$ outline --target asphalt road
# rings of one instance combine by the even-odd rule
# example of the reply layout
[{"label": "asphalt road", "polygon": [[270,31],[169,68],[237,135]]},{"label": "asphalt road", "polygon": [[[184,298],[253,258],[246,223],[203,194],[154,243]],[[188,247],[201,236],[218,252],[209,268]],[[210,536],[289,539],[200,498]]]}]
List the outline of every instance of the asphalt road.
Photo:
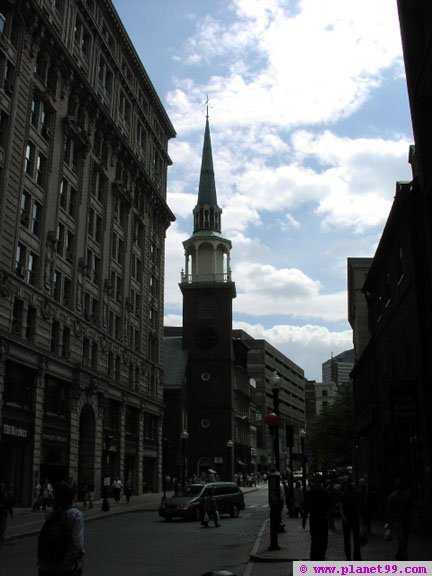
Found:
[{"label": "asphalt road", "polygon": [[[268,515],[267,500],[267,490],[263,488],[245,495],[246,508],[238,518],[221,517],[221,527],[201,528],[200,523],[179,521],[166,522],[159,518],[157,512],[139,512],[116,516],[90,522],[86,525],[86,550],[84,576],[200,576],[208,570],[224,569],[232,571],[238,576],[242,576],[248,562],[249,556],[264,518]],[[7,543],[0,552],[0,576],[37,576],[36,554],[36,537],[27,537]]]}]

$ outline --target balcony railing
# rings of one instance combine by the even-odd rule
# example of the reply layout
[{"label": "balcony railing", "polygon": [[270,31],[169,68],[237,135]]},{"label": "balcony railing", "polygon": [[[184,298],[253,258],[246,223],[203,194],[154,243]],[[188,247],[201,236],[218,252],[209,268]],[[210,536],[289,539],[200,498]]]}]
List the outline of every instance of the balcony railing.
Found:
[{"label": "balcony railing", "polygon": [[181,274],[181,282],[190,284],[191,283],[200,283],[198,282],[207,283],[227,283],[231,282],[231,272],[225,273],[198,274],[185,274],[183,271]]}]

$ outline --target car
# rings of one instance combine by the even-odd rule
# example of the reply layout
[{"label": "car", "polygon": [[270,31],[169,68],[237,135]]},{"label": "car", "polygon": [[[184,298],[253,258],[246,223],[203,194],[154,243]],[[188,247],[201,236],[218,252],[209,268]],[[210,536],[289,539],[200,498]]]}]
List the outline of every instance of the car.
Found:
[{"label": "car", "polygon": [[159,509],[159,515],[167,521],[176,518],[181,518],[185,520],[199,520],[201,505],[205,496],[212,492],[215,498],[220,515],[229,515],[232,517],[238,517],[241,510],[245,509],[244,497],[243,493],[236,483],[232,482],[213,482],[215,483],[197,484],[192,484],[186,487],[185,494],[171,497],[163,502]]}]

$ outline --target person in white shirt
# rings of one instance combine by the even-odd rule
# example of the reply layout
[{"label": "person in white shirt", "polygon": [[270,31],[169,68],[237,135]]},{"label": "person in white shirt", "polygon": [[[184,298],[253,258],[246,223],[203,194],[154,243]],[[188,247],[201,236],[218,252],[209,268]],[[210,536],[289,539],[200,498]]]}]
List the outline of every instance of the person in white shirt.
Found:
[{"label": "person in white shirt", "polygon": [[73,503],[74,499],[74,490],[68,483],[63,482],[55,486],[54,491],[54,503],[53,507],[48,507],[46,511],[46,519],[55,511],[61,509],[65,510],[66,514],[67,528],[70,535],[70,541],[63,559],[61,560],[51,560],[47,558],[39,558],[39,576],[56,576],[60,575],[75,576],[80,576],[82,573],[82,559],[84,555],[84,519],[80,510],[74,507]]}]

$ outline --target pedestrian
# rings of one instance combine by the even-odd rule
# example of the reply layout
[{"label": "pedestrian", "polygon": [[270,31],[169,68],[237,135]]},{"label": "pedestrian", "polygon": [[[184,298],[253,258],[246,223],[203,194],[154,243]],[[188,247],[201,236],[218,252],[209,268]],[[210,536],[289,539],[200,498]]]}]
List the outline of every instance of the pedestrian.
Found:
[{"label": "pedestrian", "polygon": [[85,479],[82,485],[81,490],[81,496],[83,508],[87,508],[88,502],[88,483],[86,479]]},{"label": "pedestrian", "polygon": [[124,492],[126,499],[127,503],[131,502],[130,501],[130,498],[132,494],[132,488],[131,481],[128,479],[126,482],[124,490]]},{"label": "pedestrian", "polygon": [[76,506],[77,502],[78,492],[78,488],[77,484],[73,478],[74,477],[70,477],[68,481],[69,486],[72,488],[74,496],[74,506]]},{"label": "pedestrian", "polygon": [[320,475],[315,475],[311,482],[311,486],[305,496],[302,523],[303,530],[305,528],[307,519],[309,515],[309,523],[311,539],[310,560],[325,560],[328,541],[328,517],[331,505],[330,498],[327,491],[322,487],[322,479]]},{"label": "pedestrian", "polygon": [[333,533],[336,529],[335,520],[337,513],[339,509],[339,498],[340,494],[341,486],[337,478],[333,474],[330,478],[327,488],[330,498],[331,503],[331,507],[329,515],[329,528]]},{"label": "pedestrian", "polygon": [[112,488],[113,486],[113,491],[114,499],[116,503],[119,503],[121,499],[121,490],[123,485],[120,479],[118,477],[113,481]]},{"label": "pedestrian", "polygon": [[360,510],[360,514],[366,528],[367,534],[371,535],[371,511],[368,482],[366,475],[359,478],[359,490]]},{"label": "pedestrian", "polygon": [[280,480],[279,485],[279,489],[280,493],[279,498],[278,519],[278,532],[281,533],[285,532],[285,525],[282,520],[282,514],[285,503],[285,485],[283,480]]},{"label": "pedestrian", "polygon": [[395,489],[390,495],[387,500],[386,507],[386,522],[390,524],[391,532],[397,543],[396,560],[408,560],[408,554],[407,550],[410,528],[410,517],[412,512],[413,504],[411,495],[406,488],[402,479],[398,478],[395,484]]},{"label": "pedestrian", "polygon": [[302,515],[303,503],[303,492],[301,484],[299,481],[296,481],[293,491],[292,511],[291,512],[292,517],[297,518]]},{"label": "pedestrian", "polygon": [[3,545],[5,533],[7,525],[7,519],[8,513],[12,519],[13,515],[13,501],[9,492],[4,482],[0,482],[0,550]]},{"label": "pedestrian", "polygon": [[[38,546],[38,554],[39,576],[80,576],[82,572],[82,560],[84,553],[84,519],[81,511],[74,506],[75,495],[73,489],[69,484],[63,482],[55,486],[53,507],[49,507],[46,512],[46,521],[40,532]],[[52,528],[48,530],[44,529],[48,524]],[[62,526],[65,521],[65,530]],[[54,544],[57,540],[58,545]]]},{"label": "pedestrian", "polygon": [[94,505],[95,487],[95,485],[93,481],[89,481],[91,482],[88,482],[88,503],[89,509],[92,509]]},{"label": "pedestrian", "polygon": [[51,505],[52,504],[53,494],[53,489],[52,485],[47,478],[42,484],[41,493],[42,498],[41,496],[42,511],[46,511],[47,507]]},{"label": "pedestrian", "polygon": [[173,485],[174,495],[177,496],[178,496],[179,492],[179,483],[177,478],[174,478],[173,481]]},{"label": "pedestrian", "polygon": [[33,511],[37,511],[40,509],[41,503],[41,485],[39,481],[35,481],[33,489],[33,508],[32,506]]},{"label": "pedestrian", "polygon": [[[220,517],[218,509],[216,500],[212,489],[209,488],[204,498],[203,507],[203,517],[204,519],[207,512],[208,516],[207,525],[209,520],[213,520],[215,527],[220,527]],[[204,520],[204,525],[206,526]]]},{"label": "pedestrian", "polygon": [[351,560],[351,532],[353,537],[353,560],[361,560],[360,541],[360,509],[359,494],[351,478],[343,483],[340,495],[340,511],[342,523],[345,556],[346,560]]}]

